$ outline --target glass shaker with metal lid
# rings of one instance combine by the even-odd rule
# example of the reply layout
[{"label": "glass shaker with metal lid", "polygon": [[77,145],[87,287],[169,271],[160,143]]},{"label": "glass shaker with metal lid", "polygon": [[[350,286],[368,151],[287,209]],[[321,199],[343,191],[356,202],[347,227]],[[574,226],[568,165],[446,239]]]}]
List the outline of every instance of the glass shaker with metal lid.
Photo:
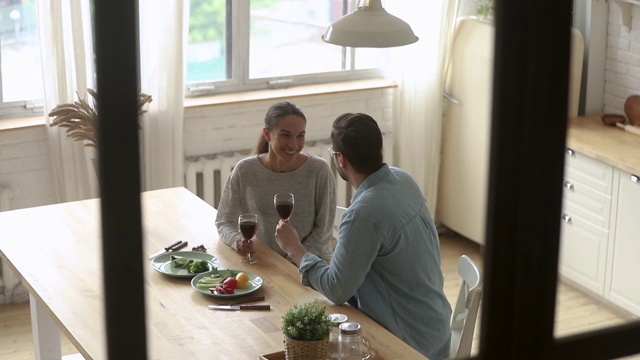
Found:
[{"label": "glass shaker with metal lid", "polygon": [[370,345],[368,339],[362,336],[362,329],[360,324],[353,322],[345,322],[339,325],[340,333],[340,352],[339,359],[344,360],[359,360],[368,359],[371,357],[370,352]]},{"label": "glass shaker with metal lid", "polygon": [[327,316],[329,320],[333,323],[332,326],[329,339],[328,352],[330,359],[339,359],[339,336],[340,334],[339,325],[347,321],[348,319],[347,315],[338,313],[332,313]]}]

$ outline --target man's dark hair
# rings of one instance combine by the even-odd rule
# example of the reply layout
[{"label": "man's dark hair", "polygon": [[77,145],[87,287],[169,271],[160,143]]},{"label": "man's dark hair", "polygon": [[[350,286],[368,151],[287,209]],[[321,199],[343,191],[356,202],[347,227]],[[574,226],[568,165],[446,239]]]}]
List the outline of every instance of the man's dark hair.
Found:
[{"label": "man's dark hair", "polygon": [[350,163],[357,172],[365,174],[370,174],[378,170],[383,164],[383,139],[381,131],[377,123],[371,116],[361,113],[346,113],[337,117],[333,124],[331,136],[333,150],[340,153],[348,159]]}]

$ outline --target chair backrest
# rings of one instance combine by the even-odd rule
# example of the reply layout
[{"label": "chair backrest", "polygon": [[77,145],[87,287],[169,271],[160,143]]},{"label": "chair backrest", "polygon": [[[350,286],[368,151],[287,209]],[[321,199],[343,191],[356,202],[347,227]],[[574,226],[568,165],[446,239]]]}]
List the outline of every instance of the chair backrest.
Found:
[{"label": "chair backrest", "polygon": [[478,267],[467,255],[463,255],[459,258],[458,271],[463,280],[451,320],[451,345],[449,359],[462,359],[469,358],[471,354],[471,349],[478,312],[482,296],[481,276]]},{"label": "chair backrest", "polygon": [[338,234],[339,228],[341,221],[343,215],[347,209],[346,207],[338,206],[336,206],[336,210],[334,219],[333,234],[332,245],[332,249],[335,249],[336,243],[337,245]]}]

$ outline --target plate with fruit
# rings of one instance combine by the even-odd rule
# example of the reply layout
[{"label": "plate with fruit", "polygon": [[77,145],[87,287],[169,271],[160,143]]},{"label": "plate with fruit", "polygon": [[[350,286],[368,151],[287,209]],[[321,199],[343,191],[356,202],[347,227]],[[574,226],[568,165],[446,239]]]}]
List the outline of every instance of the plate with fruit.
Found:
[{"label": "plate with fruit", "polygon": [[203,294],[219,298],[227,298],[241,296],[252,293],[257,290],[262,286],[263,280],[260,276],[250,272],[241,270],[231,270],[233,269],[219,270],[217,268],[210,271],[196,275],[191,282],[192,287],[197,291]]},{"label": "plate with fruit", "polygon": [[174,277],[192,278],[198,274],[216,269],[219,265],[218,259],[214,256],[210,254],[197,251],[177,251],[175,252],[168,252],[153,259],[151,263],[153,269],[163,274]]}]

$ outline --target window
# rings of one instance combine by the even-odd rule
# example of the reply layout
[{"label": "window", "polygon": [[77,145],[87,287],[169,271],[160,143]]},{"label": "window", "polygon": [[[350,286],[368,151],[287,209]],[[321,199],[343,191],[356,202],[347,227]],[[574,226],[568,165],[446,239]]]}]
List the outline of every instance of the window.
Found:
[{"label": "window", "polygon": [[348,0],[190,0],[190,11],[186,83],[188,96],[227,92],[285,87],[383,76],[385,67],[389,60],[389,51],[385,49],[351,49],[325,43],[320,39],[328,25],[353,9],[356,1]]},{"label": "window", "polygon": [[[324,43],[321,38],[328,25],[356,7],[357,0],[191,0],[188,37],[186,82],[187,96],[191,96],[285,87],[380,77],[385,76],[385,70],[390,60],[388,49],[352,49]],[[42,114],[44,97],[36,0],[0,0],[0,118]]]},{"label": "window", "polygon": [[35,0],[0,0],[0,63],[1,67],[0,76],[0,118],[32,115],[36,113],[42,113],[43,85],[41,67],[39,37]]}]

